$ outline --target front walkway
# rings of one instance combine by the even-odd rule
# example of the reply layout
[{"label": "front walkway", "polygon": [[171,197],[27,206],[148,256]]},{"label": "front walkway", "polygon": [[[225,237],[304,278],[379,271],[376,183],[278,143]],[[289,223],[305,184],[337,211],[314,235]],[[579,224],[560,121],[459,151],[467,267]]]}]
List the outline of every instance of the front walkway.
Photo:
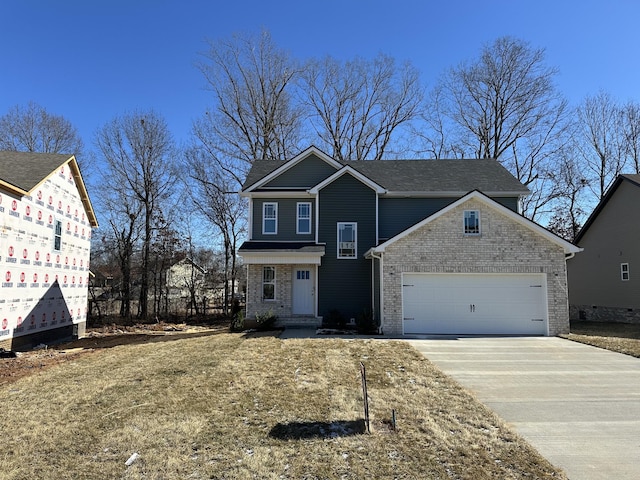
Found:
[{"label": "front walkway", "polygon": [[485,338],[453,338],[447,339],[408,340],[428,359],[470,391],[508,423],[554,465],[564,469],[571,480],[640,479],[640,359],[553,337]]}]

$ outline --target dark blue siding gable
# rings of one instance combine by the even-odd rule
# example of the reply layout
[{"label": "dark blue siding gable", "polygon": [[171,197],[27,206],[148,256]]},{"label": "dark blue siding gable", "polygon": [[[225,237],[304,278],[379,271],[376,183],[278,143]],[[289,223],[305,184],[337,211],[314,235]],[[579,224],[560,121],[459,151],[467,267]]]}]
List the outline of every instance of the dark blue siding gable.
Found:
[{"label": "dark blue siding gable", "polygon": [[[364,311],[371,308],[371,263],[363,257],[366,251],[376,243],[376,208],[377,194],[371,189],[349,174],[345,174],[321,190],[319,196],[320,221],[319,230],[319,241],[326,244],[325,255],[322,259],[322,265],[319,271],[319,314],[327,318],[331,310],[336,310],[348,319],[353,318]],[[357,222],[357,259],[337,259],[337,226],[339,222]]]},{"label": "dark blue siding gable", "polygon": [[312,154],[307,157],[263,186],[263,188],[281,188],[285,189],[294,188],[307,189],[316,185],[328,177],[336,172],[336,169],[323,160]]}]

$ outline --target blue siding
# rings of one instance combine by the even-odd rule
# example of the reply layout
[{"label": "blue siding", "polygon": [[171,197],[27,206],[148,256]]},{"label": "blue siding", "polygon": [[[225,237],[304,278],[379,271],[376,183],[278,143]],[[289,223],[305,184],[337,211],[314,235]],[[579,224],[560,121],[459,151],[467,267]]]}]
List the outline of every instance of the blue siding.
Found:
[{"label": "blue siding", "polygon": [[415,224],[421,221],[457,200],[456,198],[381,198],[379,202],[379,230],[380,242],[388,239],[400,233]]},{"label": "blue siding", "polygon": [[[381,198],[379,202],[379,236],[381,242],[386,240],[398,234],[442,209],[457,200],[457,198],[406,198],[394,197],[392,198]],[[518,197],[492,198],[497,202],[517,212],[518,206]]]},{"label": "blue siding", "polygon": [[309,188],[314,186],[336,172],[336,169],[323,160],[314,155],[310,155],[283,173],[266,184],[263,188],[271,188],[275,187],[284,188]]},{"label": "blue siding", "polygon": [[[308,198],[301,198],[253,199],[253,209],[252,240],[283,241],[311,241],[315,240],[315,199]],[[274,202],[278,204],[277,223],[277,234],[262,234],[263,203]],[[306,202],[311,203],[311,234],[296,234],[297,210],[297,202]]]},{"label": "blue siding", "polygon": [[[345,174],[320,191],[319,198],[320,216],[319,241],[326,244],[326,252],[319,270],[319,315],[328,318],[330,311],[336,309],[347,319],[354,318],[363,311],[371,309],[371,261],[364,258],[366,251],[376,244],[376,193],[349,174]],[[357,222],[357,259],[337,259],[337,222]]]},{"label": "blue siding", "polygon": [[519,212],[518,211],[519,200],[518,197],[492,197],[492,199],[515,212]]}]

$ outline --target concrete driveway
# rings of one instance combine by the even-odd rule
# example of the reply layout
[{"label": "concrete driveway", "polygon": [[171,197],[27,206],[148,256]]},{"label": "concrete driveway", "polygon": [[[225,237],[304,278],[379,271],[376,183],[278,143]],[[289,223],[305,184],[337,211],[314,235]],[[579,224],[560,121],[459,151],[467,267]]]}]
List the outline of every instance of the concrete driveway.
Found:
[{"label": "concrete driveway", "polygon": [[571,480],[622,479],[640,479],[640,359],[553,337],[512,338],[463,338],[410,340],[411,344],[436,365],[470,391],[508,423],[553,464],[563,469]]}]

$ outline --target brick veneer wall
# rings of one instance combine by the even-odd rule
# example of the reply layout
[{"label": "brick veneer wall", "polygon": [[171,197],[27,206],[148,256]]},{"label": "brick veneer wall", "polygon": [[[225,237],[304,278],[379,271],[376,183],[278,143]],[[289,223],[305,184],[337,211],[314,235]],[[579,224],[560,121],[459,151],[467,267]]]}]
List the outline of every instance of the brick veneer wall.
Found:
[{"label": "brick veneer wall", "polygon": [[[387,247],[384,254],[383,292],[384,296],[384,319],[383,330],[385,335],[402,335],[402,273],[409,272],[448,273],[545,273],[547,282],[548,318],[549,336],[569,332],[566,264],[563,248],[509,218],[497,210],[476,199],[471,199],[454,209]],[[464,236],[463,231],[463,210],[479,210],[481,219],[481,236]]]},{"label": "brick veneer wall", "polygon": [[292,308],[292,265],[275,265],[276,273],[275,301],[263,301],[262,295],[263,265],[248,264],[247,279],[246,318],[255,318],[255,315],[268,312],[272,312],[280,318],[287,318],[291,316]]}]

